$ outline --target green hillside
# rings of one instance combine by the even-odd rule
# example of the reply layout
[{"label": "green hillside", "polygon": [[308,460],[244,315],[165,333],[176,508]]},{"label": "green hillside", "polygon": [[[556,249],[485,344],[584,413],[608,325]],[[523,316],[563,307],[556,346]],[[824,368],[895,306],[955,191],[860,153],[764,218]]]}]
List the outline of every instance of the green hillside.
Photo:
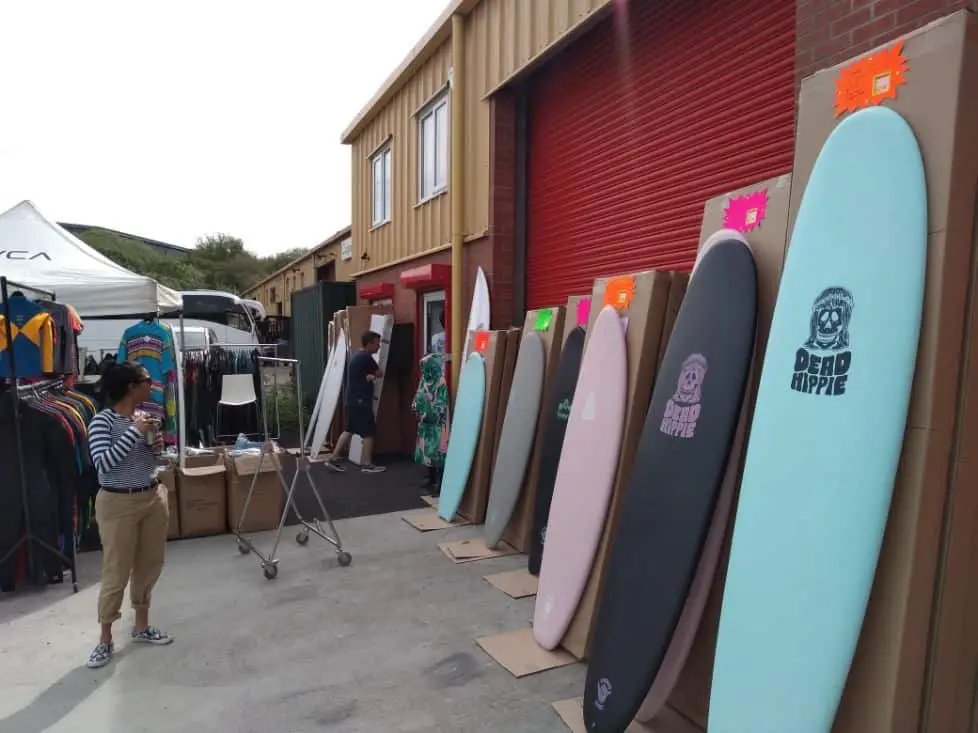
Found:
[{"label": "green hillside", "polygon": [[97,227],[75,230],[77,236],[100,253],[118,264],[136,273],[150,277],[167,286],[177,290],[208,289],[228,291],[240,294],[255,283],[303,254],[304,249],[293,249],[268,257],[258,257],[246,250],[240,239],[221,234],[201,238],[187,259],[165,255],[137,238]]}]

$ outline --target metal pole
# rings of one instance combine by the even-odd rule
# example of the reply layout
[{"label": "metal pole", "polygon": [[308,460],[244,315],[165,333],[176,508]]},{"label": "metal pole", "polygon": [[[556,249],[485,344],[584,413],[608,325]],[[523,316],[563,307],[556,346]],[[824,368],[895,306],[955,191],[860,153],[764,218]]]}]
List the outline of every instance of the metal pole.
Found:
[{"label": "metal pole", "polygon": [[177,356],[177,403],[179,414],[177,423],[178,435],[177,447],[178,451],[178,464],[181,469],[185,468],[186,440],[187,433],[186,424],[186,415],[184,391],[184,376],[182,364],[183,354],[186,349],[184,315],[182,309],[179,316],[180,334],[180,352]]},{"label": "metal pole", "polygon": [[452,228],[451,268],[451,321],[452,393],[458,389],[464,339],[463,328],[463,282],[465,221],[464,159],[465,85],[464,62],[465,58],[464,38],[465,26],[464,17],[459,13],[452,15],[451,44],[452,61],[450,111],[451,116],[450,135],[451,152],[450,169],[451,224]]},{"label": "metal pole", "polygon": [[20,404],[17,389],[17,377],[15,359],[15,351],[11,326],[9,303],[8,282],[6,277],[0,276],[0,295],[2,299],[5,321],[4,325],[7,344],[7,356],[10,366],[10,378],[14,386],[10,391],[12,404],[14,423],[15,447],[18,460],[18,471],[22,490],[23,510],[27,540],[27,562],[30,583],[34,583],[35,575],[31,516],[26,468],[24,464],[23,439],[21,428]]}]

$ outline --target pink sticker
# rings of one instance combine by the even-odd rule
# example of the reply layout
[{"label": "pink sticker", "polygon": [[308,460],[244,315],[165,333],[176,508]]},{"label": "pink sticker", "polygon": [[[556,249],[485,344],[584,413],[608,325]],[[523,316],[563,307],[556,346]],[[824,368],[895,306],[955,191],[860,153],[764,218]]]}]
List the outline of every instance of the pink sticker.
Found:
[{"label": "pink sticker", "polygon": [[742,196],[731,197],[724,211],[724,227],[743,233],[753,230],[760,226],[766,217],[766,210],[768,202],[768,190],[764,188],[756,192]]},{"label": "pink sticker", "polygon": [[588,324],[590,311],[591,301],[590,296],[579,301],[577,308],[577,326],[585,326]]},{"label": "pink sticker", "polygon": [[691,354],[683,363],[677,383],[677,390],[667,402],[659,431],[669,436],[687,439],[694,437],[697,424],[701,409],[701,393],[708,367],[707,359],[702,354]]}]

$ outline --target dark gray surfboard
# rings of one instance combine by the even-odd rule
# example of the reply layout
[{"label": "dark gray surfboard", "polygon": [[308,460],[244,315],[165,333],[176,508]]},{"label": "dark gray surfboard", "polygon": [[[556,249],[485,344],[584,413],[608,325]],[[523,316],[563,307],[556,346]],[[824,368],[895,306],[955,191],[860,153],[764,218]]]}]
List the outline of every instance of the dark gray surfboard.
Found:
[{"label": "dark gray surfboard", "polygon": [[560,356],[552,396],[548,410],[543,437],[534,514],[532,540],[528,563],[528,571],[535,576],[540,572],[547,523],[568,419],[581,365],[585,340],[585,329],[577,326],[569,333]]},{"label": "dark gray surfboard", "polygon": [[588,733],[619,733],[625,731],[639,709],[661,665],[679,619],[700,558],[726,468],[742,404],[754,346],[756,321],[756,268],[751,252],[743,242],[728,239],[715,245],[699,263],[680,310],[659,373],[621,509],[619,524],[613,541],[605,585],[597,613],[594,641],[589,660],[583,708]]}]

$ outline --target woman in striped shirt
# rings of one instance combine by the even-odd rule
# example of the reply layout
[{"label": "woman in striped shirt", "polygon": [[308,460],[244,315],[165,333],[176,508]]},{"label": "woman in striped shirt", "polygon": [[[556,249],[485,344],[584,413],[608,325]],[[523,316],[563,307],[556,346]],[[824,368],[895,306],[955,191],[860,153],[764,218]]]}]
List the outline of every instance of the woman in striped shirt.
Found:
[{"label": "woman in striped shirt", "polygon": [[131,637],[133,642],[163,645],[173,641],[169,635],[150,625],[148,617],[152,590],[160,576],[164,563],[169,516],[167,489],[156,480],[157,467],[154,451],[162,448],[162,436],[152,439],[152,422],[136,414],[136,407],[150,398],[151,380],[146,370],[138,364],[125,362],[109,366],[101,378],[100,387],[103,403],[108,406],[93,418],[89,426],[89,441],[92,460],[98,473],[100,488],[96,498],[95,510],[102,546],[102,571],[98,610],[102,637],[88,659],[88,668],[98,668],[107,665],[114,653],[112,624],[119,619],[125,589],[128,583],[131,603],[136,615]]}]

